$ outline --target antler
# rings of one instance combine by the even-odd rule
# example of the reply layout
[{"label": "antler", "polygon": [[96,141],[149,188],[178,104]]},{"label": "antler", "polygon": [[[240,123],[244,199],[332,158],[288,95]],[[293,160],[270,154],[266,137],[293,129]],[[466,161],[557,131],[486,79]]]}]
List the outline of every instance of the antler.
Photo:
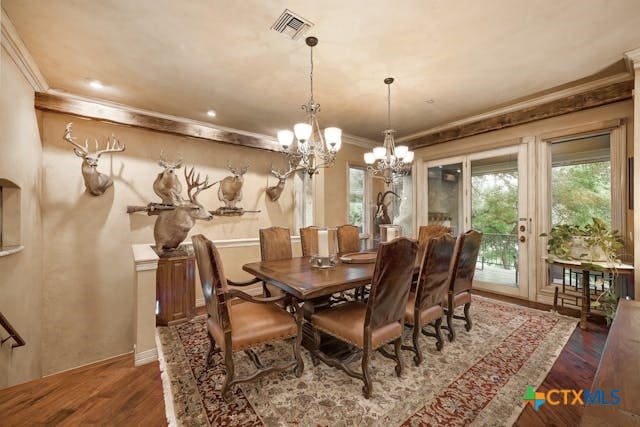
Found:
[{"label": "antler", "polygon": [[164,155],[164,150],[161,150],[160,155],[160,159],[158,162],[159,165],[165,169],[168,169],[173,168],[178,169],[182,167],[182,163],[183,159],[181,158],[174,162],[169,161]]},{"label": "antler", "polygon": [[247,171],[249,167],[249,164],[247,163],[239,168],[235,168],[231,165],[230,161],[227,161],[227,165],[226,166],[228,170],[230,170],[231,173],[236,176],[240,176],[244,175]]},{"label": "antler", "polygon": [[[191,167],[188,172],[185,167],[185,178],[187,185],[187,192],[189,199],[192,203],[199,204],[197,201],[197,196],[200,192],[209,188],[216,184],[218,182],[213,182],[209,185],[208,179],[210,178],[206,175],[204,181],[200,181],[200,172],[194,177],[194,167]],[[191,194],[193,189],[196,189],[195,193]]]},{"label": "antler", "polygon": [[[106,148],[102,150],[96,150],[96,157],[100,157],[101,155],[105,153],[120,152],[125,151],[126,145],[120,145],[119,141],[113,134],[107,139]],[[96,149],[98,143],[96,140]]]},{"label": "antler", "polygon": [[271,166],[271,174],[273,175],[280,180],[283,180],[287,178],[293,173],[297,170],[296,169],[292,164],[290,161],[289,165],[289,169],[286,171],[281,172],[280,170],[277,170],[273,168],[273,163]]},{"label": "antler", "polygon": [[66,125],[65,132],[63,139],[68,142],[72,144],[75,148],[73,150],[76,155],[80,157],[84,157],[89,154],[88,146],[88,142],[86,139],[84,147],[80,145],[76,142],[76,138],[72,137],[71,133],[72,131],[72,124],[71,122]]}]

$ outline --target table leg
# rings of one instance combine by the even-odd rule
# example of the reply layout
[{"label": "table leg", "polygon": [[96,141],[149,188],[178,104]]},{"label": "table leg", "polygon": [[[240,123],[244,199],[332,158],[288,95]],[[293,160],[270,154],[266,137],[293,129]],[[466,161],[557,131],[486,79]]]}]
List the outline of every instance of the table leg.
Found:
[{"label": "table leg", "polygon": [[582,275],[582,280],[583,294],[581,311],[580,316],[580,329],[587,329],[587,319],[589,308],[590,303],[589,280],[589,270],[583,270]]}]

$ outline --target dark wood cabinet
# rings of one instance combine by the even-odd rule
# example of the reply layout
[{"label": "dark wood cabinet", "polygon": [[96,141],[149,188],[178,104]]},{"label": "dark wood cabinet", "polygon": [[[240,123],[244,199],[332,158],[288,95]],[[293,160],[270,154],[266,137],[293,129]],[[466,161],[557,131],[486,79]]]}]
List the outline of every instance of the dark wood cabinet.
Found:
[{"label": "dark wood cabinet", "polygon": [[156,292],[157,304],[156,325],[170,326],[191,320],[195,314],[195,259],[193,253],[185,251],[175,251],[175,253],[160,255],[156,277]]}]

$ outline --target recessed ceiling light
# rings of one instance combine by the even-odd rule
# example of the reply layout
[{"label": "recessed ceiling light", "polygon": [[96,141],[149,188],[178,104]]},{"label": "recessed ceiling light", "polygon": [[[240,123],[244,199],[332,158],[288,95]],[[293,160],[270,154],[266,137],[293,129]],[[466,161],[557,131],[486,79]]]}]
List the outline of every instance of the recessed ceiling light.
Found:
[{"label": "recessed ceiling light", "polygon": [[96,80],[91,80],[89,83],[90,87],[91,87],[94,89],[101,89],[104,87],[102,83],[100,81]]},{"label": "recessed ceiling light", "polygon": [[216,116],[216,112],[214,110],[211,110],[207,111],[207,116],[211,117],[215,117]]},{"label": "recessed ceiling light", "polygon": [[430,104],[432,104],[436,101],[433,99],[428,99],[423,102]]}]

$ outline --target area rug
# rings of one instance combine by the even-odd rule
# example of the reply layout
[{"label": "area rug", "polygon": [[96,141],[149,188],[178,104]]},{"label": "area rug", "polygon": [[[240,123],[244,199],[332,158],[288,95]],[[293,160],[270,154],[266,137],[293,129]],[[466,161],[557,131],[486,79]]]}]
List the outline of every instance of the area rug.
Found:
[{"label": "area rug", "polygon": [[[168,418],[171,425],[252,426],[413,426],[512,425],[524,407],[521,398],[528,386],[539,387],[575,328],[577,319],[475,296],[470,310],[474,325],[470,333],[465,330],[462,321],[457,321],[457,337],[453,343],[446,342],[441,352],[436,351],[433,339],[421,336],[424,361],[418,368],[413,364],[411,351],[403,351],[405,370],[401,379],[394,375],[394,362],[377,353],[372,357],[373,395],[369,400],[362,396],[362,382],[347,376],[344,372],[324,365],[313,366],[307,351],[303,350],[305,368],[301,379],[288,372],[269,375],[256,382],[237,386],[230,402],[224,402],[220,393],[224,372],[221,353],[216,354],[214,367],[205,370],[205,358],[209,347],[204,316],[176,327],[158,328],[159,350],[167,403]],[[290,343],[281,343],[259,352],[263,363],[292,357]],[[254,366],[244,353],[234,355],[237,373],[253,372]],[[407,343],[411,332],[406,329]]]}]

